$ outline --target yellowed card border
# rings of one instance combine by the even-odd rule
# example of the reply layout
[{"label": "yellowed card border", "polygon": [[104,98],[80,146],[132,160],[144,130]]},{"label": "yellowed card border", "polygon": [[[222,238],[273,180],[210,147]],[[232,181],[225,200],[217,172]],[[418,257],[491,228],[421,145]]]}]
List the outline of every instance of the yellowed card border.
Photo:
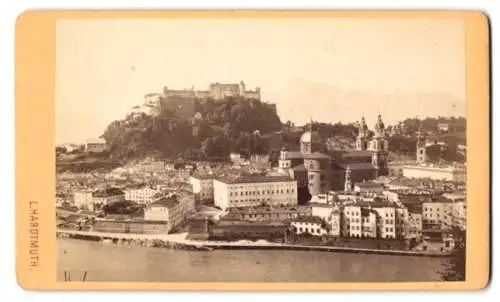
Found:
[{"label": "yellowed card border", "polygon": [[[75,289],[98,290],[112,289],[135,290],[215,290],[238,291],[262,291],[395,290],[467,290],[483,288],[489,283],[490,263],[490,182],[489,173],[490,157],[489,126],[489,35],[488,18],[482,12],[466,11],[295,11],[288,10],[272,11],[130,11],[109,10],[105,11],[27,11],[19,16],[16,23],[15,44],[15,86],[16,180],[16,271],[18,283],[27,289]],[[56,257],[54,196],[55,192],[55,102],[54,98],[55,84],[55,24],[58,19],[126,19],[178,18],[441,18],[454,18],[464,20],[466,31],[466,78],[468,170],[467,262],[465,282],[349,283],[208,283],[84,282],[56,282],[57,261]],[[31,239],[38,237],[38,245]]]}]

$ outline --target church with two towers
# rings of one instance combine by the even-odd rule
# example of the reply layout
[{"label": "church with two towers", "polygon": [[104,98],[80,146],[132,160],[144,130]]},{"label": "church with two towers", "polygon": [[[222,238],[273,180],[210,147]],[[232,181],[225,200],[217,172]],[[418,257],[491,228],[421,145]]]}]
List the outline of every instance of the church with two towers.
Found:
[{"label": "church with two towers", "polygon": [[311,195],[325,194],[331,191],[350,191],[356,183],[372,180],[380,176],[388,175],[388,143],[385,133],[385,127],[381,115],[379,115],[372,136],[369,130],[364,117],[360,121],[354,150],[331,150],[327,152],[321,152],[322,148],[321,139],[316,131],[314,132],[311,125],[302,135],[300,139],[300,150],[294,151],[281,149],[279,160],[279,167],[282,172],[287,173],[298,182],[299,192],[307,191]]}]

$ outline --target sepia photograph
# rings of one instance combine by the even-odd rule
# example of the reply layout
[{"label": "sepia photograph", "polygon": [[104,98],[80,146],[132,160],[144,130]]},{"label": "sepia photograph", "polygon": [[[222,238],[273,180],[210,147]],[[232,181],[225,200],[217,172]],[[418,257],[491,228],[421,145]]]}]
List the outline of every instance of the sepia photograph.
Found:
[{"label": "sepia photograph", "polygon": [[461,18],[242,18],[60,19],[56,22],[55,71],[55,160],[56,282],[415,282],[466,281],[467,169],[466,25]]}]

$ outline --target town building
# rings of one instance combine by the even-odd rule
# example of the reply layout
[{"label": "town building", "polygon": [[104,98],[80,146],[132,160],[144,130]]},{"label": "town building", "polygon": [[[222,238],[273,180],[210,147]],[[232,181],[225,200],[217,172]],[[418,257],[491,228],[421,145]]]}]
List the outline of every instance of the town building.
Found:
[{"label": "town building", "polygon": [[377,236],[377,213],[373,209],[367,208],[361,208],[361,237],[364,238],[376,238]]},{"label": "town building", "polygon": [[466,170],[465,166],[449,166],[427,165],[415,165],[411,166],[407,166],[403,168],[403,176],[409,178],[427,178],[433,180],[437,180],[459,182],[466,182]]},{"label": "town building", "polygon": [[136,170],[139,172],[146,173],[160,173],[165,172],[165,162],[163,161],[151,160],[153,161],[146,161],[136,166]]},{"label": "town building", "polygon": [[337,237],[341,236],[342,232],[342,214],[340,209],[338,205],[334,205],[330,216],[327,220],[328,226],[329,224],[330,230],[329,235]]},{"label": "town building", "polygon": [[375,238],[394,239],[397,237],[396,220],[396,206],[380,201],[376,201],[374,202],[360,202],[344,206],[343,213],[343,236],[360,238],[364,237]]},{"label": "town building", "polygon": [[239,165],[243,163],[244,159],[242,158],[240,153],[237,153],[234,152],[230,153],[230,161],[235,165]]},{"label": "town building", "polygon": [[411,239],[419,239],[422,237],[423,223],[423,218],[421,210],[420,212],[419,212],[408,210],[408,231],[406,235],[406,238]]},{"label": "town building", "polygon": [[155,195],[161,191],[154,189],[150,186],[144,185],[138,185],[140,186],[129,187],[124,190],[125,194],[125,200],[133,201],[134,202],[140,204],[147,204],[145,205],[152,203],[155,199]]},{"label": "town building", "polygon": [[92,193],[92,196],[94,208],[97,207],[101,207],[105,205],[109,205],[114,203],[117,202],[125,200],[125,192],[118,188],[114,187],[110,187],[104,189],[98,190]]},{"label": "town building", "polygon": [[293,219],[302,216],[311,216],[311,207],[301,206],[269,207],[271,206],[260,206],[258,207],[228,208],[222,216],[221,214],[221,219],[239,220],[256,221],[280,221]]},{"label": "town building", "polygon": [[286,176],[266,176],[244,175],[238,176],[230,176],[217,179],[214,180],[214,204],[218,207],[224,210],[228,208],[237,207],[253,207],[265,204],[272,206],[296,206],[298,202],[297,199],[297,182]]},{"label": "town building", "polygon": [[190,178],[190,184],[192,185],[192,189],[195,197],[195,202],[204,204],[213,203],[214,199],[214,175],[191,175]]},{"label": "town building", "polygon": [[427,202],[431,201],[434,194],[429,191],[420,190],[416,189],[388,189],[383,191],[383,196],[391,202],[404,204],[404,205],[412,203],[418,203],[422,204],[423,202]]},{"label": "town building", "polygon": [[423,220],[425,229],[439,229],[444,231],[448,231],[455,227],[464,230],[466,229],[466,221],[467,209],[465,195],[454,193],[452,194],[444,194],[440,196],[436,196],[431,202],[427,202],[423,204]]},{"label": "town building", "polygon": [[317,236],[321,236],[329,234],[325,224],[325,223],[322,219],[316,216],[305,216],[301,217],[294,218],[290,223],[294,230],[296,235],[307,234]]},{"label": "town building", "polygon": [[205,223],[207,223],[209,232],[208,237],[209,240],[225,240],[229,241],[236,240],[264,240],[272,242],[277,242],[286,243],[291,234],[290,226],[288,222],[280,221],[250,221],[228,220],[211,221],[205,219]]},{"label": "town building", "polygon": [[423,203],[423,229],[432,229],[449,230],[452,228],[453,216],[452,218],[453,208],[453,201],[441,196],[431,202]]},{"label": "town building", "polygon": [[72,198],[68,194],[60,192],[56,192],[56,206],[62,206],[66,204],[73,204],[73,202]]},{"label": "town building", "polygon": [[174,229],[180,225],[195,211],[194,198],[191,194],[175,194],[155,201],[147,206],[144,211],[144,219],[147,221],[164,221],[167,225],[167,232],[170,233]]},{"label": "town building", "polygon": [[92,231],[103,232],[115,233],[148,234],[168,234],[168,224],[162,221],[148,221],[141,219],[119,219],[97,218],[94,223],[92,227]]},{"label": "town building", "polygon": [[465,201],[466,200],[457,200],[453,202],[452,211],[452,225],[462,230],[466,230],[467,205]]},{"label": "town building", "polygon": [[403,207],[395,207],[395,216],[396,218],[395,223],[396,233],[396,237],[402,239],[400,238],[406,239],[410,238],[410,216],[407,208]]},{"label": "town building", "polygon": [[[363,221],[361,218],[361,207],[357,205],[348,205],[343,208],[343,212],[342,235],[345,237],[352,237],[361,238],[363,232],[362,225]],[[376,222],[372,227],[376,228]]]},{"label": "town building", "polygon": [[438,130],[441,132],[448,132],[450,127],[449,128],[449,124],[447,123],[439,123],[438,126]]},{"label": "town building", "polygon": [[94,210],[94,206],[92,193],[91,191],[83,190],[78,190],[73,193],[73,195],[74,205],[78,207],[79,208],[81,208],[89,210]]},{"label": "town building", "polygon": [[377,183],[372,181],[368,181],[366,182],[356,183],[354,186],[354,190],[355,192],[366,193],[383,193],[384,189],[384,185],[380,183]]},{"label": "town building", "polygon": [[[379,114],[375,129],[374,137],[369,138],[368,128],[363,116],[359,129],[355,150],[331,150],[326,154],[322,152],[325,146],[318,133],[312,131],[312,121],[309,125],[309,129],[300,137],[300,151],[290,151],[283,148],[280,153],[279,162],[279,169],[293,176],[299,182],[299,189],[306,187],[311,195],[325,194],[332,190],[352,190],[354,183],[371,180],[384,175],[388,175],[388,145],[385,135],[385,127]],[[304,178],[304,169],[307,176],[307,182]]]},{"label": "town building", "polygon": [[93,153],[101,153],[107,151],[107,145],[105,139],[101,138],[92,138],[94,139],[89,139],[86,141],[85,148],[86,152]]},{"label": "town building", "polygon": [[398,236],[396,228],[396,207],[395,207],[383,202],[375,202],[368,205],[364,205],[369,207],[368,208],[372,209],[377,212],[378,217],[377,226],[377,233],[380,238],[390,239],[394,239]]}]

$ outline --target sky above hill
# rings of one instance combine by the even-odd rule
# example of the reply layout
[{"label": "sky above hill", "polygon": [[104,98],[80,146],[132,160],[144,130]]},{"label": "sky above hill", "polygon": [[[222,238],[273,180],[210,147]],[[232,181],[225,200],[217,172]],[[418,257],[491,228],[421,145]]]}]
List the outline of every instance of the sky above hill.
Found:
[{"label": "sky above hill", "polygon": [[413,116],[465,116],[465,35],[463,21],[450,19],[324,19],[224,19],[116,20],[58,20],[56,31],[56,143],[79,142],[101,135],[111,121],[123,118],[132,107],[142,103],[144,94],[161,91],[164,86],[174,89],[192,88],[206,89],[211,82],[238,82],[243,80],[250,89],[260,86],[264,100],[277,103],[278,113],[283,121],[290,120],[300,124],[311,118],[324,122],[347,122],[358,120],[363,113],[370,125],[375,123],[376,115],[381,112],[387,124]]}]

